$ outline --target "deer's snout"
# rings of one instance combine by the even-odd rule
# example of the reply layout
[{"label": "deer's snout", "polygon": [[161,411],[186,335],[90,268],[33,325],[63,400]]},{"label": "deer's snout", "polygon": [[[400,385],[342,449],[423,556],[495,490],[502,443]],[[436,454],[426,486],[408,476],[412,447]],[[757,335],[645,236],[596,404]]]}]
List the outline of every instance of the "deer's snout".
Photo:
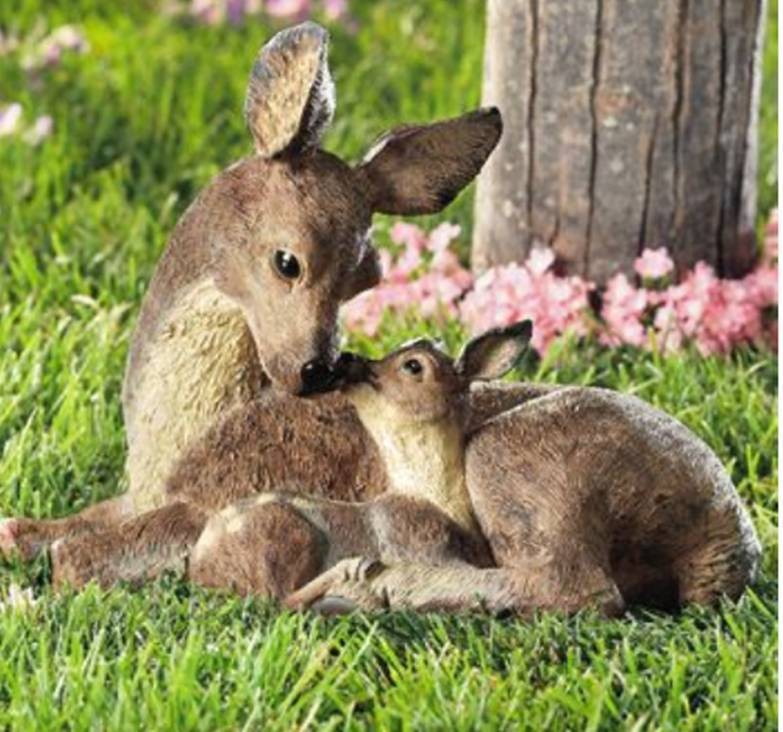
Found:
[{"label": "deer's snout", "polygon": [[328,391],[334,384],[336,380],[336,371],[323,359],[315,359],[305,363],[301,370],[301,395],[306,395]]}]

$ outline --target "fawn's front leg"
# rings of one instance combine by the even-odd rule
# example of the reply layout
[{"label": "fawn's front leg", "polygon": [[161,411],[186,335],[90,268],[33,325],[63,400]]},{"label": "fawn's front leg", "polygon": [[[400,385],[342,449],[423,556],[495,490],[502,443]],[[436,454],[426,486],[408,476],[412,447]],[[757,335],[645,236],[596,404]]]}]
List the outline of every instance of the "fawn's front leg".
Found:
[{"label": "fawn's front leg", "polygon": [[132,515],[132,506],[128,495],[124,494],[101,502],[87,508],[75,515],[59,519],[0,518],[0,556],[9,556],[17,554],[26,561],[33,559],[36,555],[46,550],[55,541],[84,531],[104,528],[124,520]]},{"label": "fawn's front leg", "polygon": [[390,609],[395,610],[508,613],[525,616],[539,610],[555,610],[574,612],[586,607],[595,607],[609,617],[623,612],[624,604],[614,582],[597,567],[593,567],[583,575],[578,586],[564,587],[555,574],[537,566],[528,571],[519,567],[484,569],[465,564],[438,566],[411,563],[386,565],[359,558],[353,558],[341,562],[286,598],[285,605],[292,609],[311,608],[332,613],[357,609],[364,610]]},{"label": "fawn's front leg", "polygon": [[55,586],[67,584],[78,588],[94,580],[103,588],[120,581],[139,582],[152,579],[169,569],[184,569],[189,552],[203,530],[207,517],[202,511],[184,503],[173,503],[103,529],[79,534],[56,541],[51,547],[53,578]]}]

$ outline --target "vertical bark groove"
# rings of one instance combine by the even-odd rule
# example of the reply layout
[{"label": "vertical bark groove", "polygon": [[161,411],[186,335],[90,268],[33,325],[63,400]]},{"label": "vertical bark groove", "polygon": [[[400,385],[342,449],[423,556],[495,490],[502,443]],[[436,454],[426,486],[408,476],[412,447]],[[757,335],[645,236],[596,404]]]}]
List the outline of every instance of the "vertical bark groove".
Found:
[{"label": "vertical bark groove", "polygon": [[590,143],[591,154],[590,173],[588,188],[588,209],[584,261],[582,267],[583,273],[587,273],[589,269],[593,220],[595,209],[595,189],[598,159],[598,123],[597,102],[600,80],[600,73],[602,41],[603,0],[597,0],[595,19],[595,34],[592,73],[592,83],[590,95],[590,109],[592,124]]},{"label": "vertical bark groove", "polygon": [[678,7],[677,22],[677,52],[675,58],[675,99],[672,122],[673,130],[673,205],[671,230],[676,237],[680,233],[682,224],[682,157],[682,123],[686,82],[687,64],[685,59],[689,0],[681,0]]},{"label": "vertical bark groove", "polygon": [[719,207],[716,231],[714,236],[717,250],[718,271],[722,274],[725,269],[723,238],[722,234],[724,226],[725,210],[724,192],[726,157],[722,148],[722,133],[724,122],[724,113],[726,101],[727,69],[727,52],[726,9],[726,0],[720,0],[720,77],[715,144],[715,151],[717,159],[717,167],[720,173],[719,179],[716,183],[719,195]]},{"label": "vertical bark groove", "polygon": [[647,220],[648,216],[653,175],[653,162],[658,131],[659,117],[655,114],[653,123],[653,127],[645,157],[644,186],[644,193],[637,250],[637,254],[640,256],[647,243]]},{"label": "vertical bark groove", "polygon": [[[734,208],[737,218],[740,219],[742,214],[742,200],[747,166],[746,161],[751,136],[747,133],[743,138],[740,148],[739,178],[736,190],[736,197]],[[757,10],[753,24],[753,30],[751,36],[753,40],[751,50],[747,59],[747,79],[753,79],[754,66],[759,56],[759,45],[762,37],[759,32],[759,24],[763,21],[759,13],[761,3],[753,3]],[[748,111],[748,120],[752,119],[751,102],[754,90],[752,81],[748,86],[746,103],[742,106]]]},{"label": "vertical bark groove", "polygon": [[[535,178],[535,114],[536,92],[536,77],[538,66],[538,0],[530,0],[528,5],[529,13],[530,46],[531,60],[529,84],[528,115],[527,125],[528,129],[528,167],[527,190],[527,208],[528,222],[533,222],[533,182]],[[528,248],[534,244],[534,233],[531,228],[528,238]]]}]

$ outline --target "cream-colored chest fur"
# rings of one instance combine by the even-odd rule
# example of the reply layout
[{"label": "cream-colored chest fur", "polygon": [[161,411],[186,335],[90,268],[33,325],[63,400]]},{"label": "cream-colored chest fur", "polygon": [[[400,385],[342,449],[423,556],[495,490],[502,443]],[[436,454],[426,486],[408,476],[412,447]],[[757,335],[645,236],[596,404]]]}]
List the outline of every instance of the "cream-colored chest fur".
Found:
[{"label": "cream-colored chest fur", "polygon": [[131,494],[137,509],[147,509],[161,503],[164,481],[187,445],[215,422],[219,414],[253,397],[260,388],[262,376],[253,341],[240,310],[214,287],[209,279],[185,291],[169,310],[147,348],[135,383],[133,404],[126,408],[126,423],[129,447],[128,464]]},{"label": "cream-colored chest fur", "polygon": [[463,435],[459,425],[454,418],[422,423],[399,421],[393,410],[374,409],[369,412],[360,412],[362,420],[375,439],[384,462],[389,478],[391,491],[430,501],[466,529],[471,530],[476,525],[465,482]]}]

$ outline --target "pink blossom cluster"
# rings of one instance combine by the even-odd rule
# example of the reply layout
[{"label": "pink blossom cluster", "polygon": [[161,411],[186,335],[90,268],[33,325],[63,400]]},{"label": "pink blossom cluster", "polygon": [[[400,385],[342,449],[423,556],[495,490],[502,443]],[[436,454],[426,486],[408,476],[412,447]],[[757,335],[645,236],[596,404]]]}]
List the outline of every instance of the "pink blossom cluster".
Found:
[{"label": "pink blossom cluster", "polygon": [[640,283],[633,282],[624,274],[617,274],[606,284],[598,317],[590,309],[590,295],[596,285],[577,276],[559,276],[554,272],[555,254],[548,248],[534,248],[525,262],[492,268],[474,280],[449,247],[459,235],[459,227],[443,223],[428,234],[412,224],[397,223],[390,234],[396,251],[381,251],[383,279],[379,286],[358,296],[345,307],[345,326],[374,336],[387,312],[401,314],[414,310],[427,319],[436,316],[457,318],[472,333],[530,318],[534,323],[533,347],[543,355],[560,335],[568,333],[581,338],[593,334],[606,346],[628,345],[671,353],[691,343],[703,354],[726,354],[742,343],[777,347],[778,264],[777,259],[777,211],[773,212],[767,227],[762,255],[756,268],[742,280],[720,279],[709,265],[701,261],[675,283],[675,265],[665,248],[645,249],[633,264]]},{"label": "pink blossom cluster", "polygon": [[53,133],[53,120],[51,116],[47,115],[38,116],[32,124],[28,126],[23,125],[23,112],[22,107],[19,103],[15,102],[5,105],[0,105],[0,137],[6,137],[19,134],[28,144],[37,145]]},{"label": "pink blossom cluster", "polygon": [[348,11],[348,0],[321,0],[317,3],[313,0],[191,0],[187,11],[190,16],[205,24],[216,25],[226,22],[235,25],[240,25],[250,16],[265,13],[270,16],[293,21],[307,19],[317,7],[321,7],[328,20],[339,20],[344,18]]},{"label": "pink blossom cluster", "polygon": [[[13,35],[0,33],[0,56],[20,51],[21,55],[21,67],[35,77],[42,69],[54,67],[59,64],[65,53],[86,53],[89,49],[89,45],[84,34],[74,25],[62,25],[44,36],[45,30],[39,28],[23,39]],[[21,104],[16,101],[4,104],[0,103],[0,137],[19,137],[31,145],[38,145],[53,134],[54,122],[51,116],[46,114],[37,116],[31,124],[24,124],[24,116]]]},{"label": "pink blossom cluster", "polygon": [[460,227],[446,223],[441,224],[427,235],[417,226],[407,223],[397,222],[391,230],[391,239],[396,248],[394,252],[385,249],[380,251],[383,280],[377,287],[361,294],[346,305],[344,313],[347,327],[374,336],[386,311],[402,315],[413,308],[424,317],[458,316],[457,303],[473,281],[472,275],[461,265],[457,256],[450,248],[450,244],[460,233]]},{"label": "pink blossom cluster", "polygon": [[566,331],[581,336],[587,335],[588,327],[589,293],[595,286],[579,277],[559,277],[551,270],[556,259],[550,248],[534,248],[524,264],[512,264],[491,268],[477,279],[472,290],[466,294],[459,308],[461,320],[473,334],[528,318],[534,322],[532,345],[540,354],[545,353],[555,339]]}]

